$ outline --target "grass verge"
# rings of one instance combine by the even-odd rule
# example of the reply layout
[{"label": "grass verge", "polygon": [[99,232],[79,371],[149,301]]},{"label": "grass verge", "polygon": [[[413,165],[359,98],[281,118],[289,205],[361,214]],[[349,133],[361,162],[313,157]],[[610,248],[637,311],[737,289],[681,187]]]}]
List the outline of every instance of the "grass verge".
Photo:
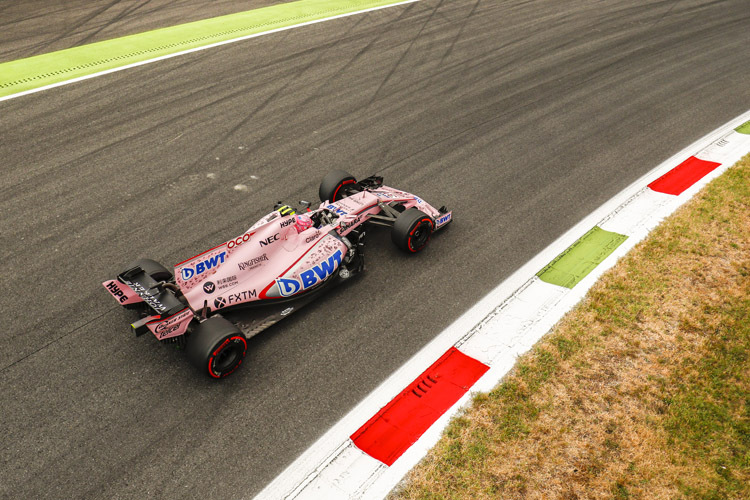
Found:
[{"label": "grass verge", "polygon": [[651,498],[750,499],[750,154],[674,214],[601,278],[583,301],[528,353],[491,393],[476,395],[472,406],[451,422],[440,442],[391,495],[390,499],[559,498]]}]

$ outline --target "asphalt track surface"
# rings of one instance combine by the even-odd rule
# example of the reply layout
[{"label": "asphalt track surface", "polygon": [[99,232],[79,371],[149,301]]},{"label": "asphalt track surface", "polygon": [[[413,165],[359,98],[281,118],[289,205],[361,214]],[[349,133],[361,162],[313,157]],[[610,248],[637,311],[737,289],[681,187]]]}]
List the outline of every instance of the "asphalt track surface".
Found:
[{"label": "asphalt track surface", "polygon": [[[0,103],[2,244],[1,301],[5,324],[0,338],[1,498],[233,498],[253,495],[385,378],[487,292],[581,218],[682,147],[750,108],[750,14],[746,0],[620,1],[425,1],[274,34],[104,76]],[[146,255],[171,265],[241,233],[277,202],[313,198],[324,173],[342,167],[360,177],[379,172],[389,183],[454,209],[454,223],[416,258],[398,253],[385,230],[370,231],[365,274],[252,340],[245,367],[231,378],[216,384],[193,371],[178,352],[129,332],[130,315],[115,304],[100,284],[133,258]],[[256,7],[258,2],[187,2],[67,2],[66,8],[52,9],[43,2],[10,2],[0,9],[1,61],[151,28]],[[8,34],[21,25],[33,38]]]}]

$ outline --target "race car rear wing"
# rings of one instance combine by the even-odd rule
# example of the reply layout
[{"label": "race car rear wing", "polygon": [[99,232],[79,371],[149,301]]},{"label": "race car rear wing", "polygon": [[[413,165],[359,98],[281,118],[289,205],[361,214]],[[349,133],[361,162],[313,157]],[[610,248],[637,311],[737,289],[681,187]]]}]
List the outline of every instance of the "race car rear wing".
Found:
[{"label": "race car rear wing", "polygon": [[158,282],[138,266],[136,266],[123,272],[118,275],[115,283],[105,282],[104,285],[115,297],[115,293],[113,290],[119,282],[120,294],[125,286],[128,289],[124,292],[132,292],[141,300],[128,300],[127,303],[144,302],[153,312],[157,316],[164,317],[172,315],[184,309],[185,305],[177,298],[170,283]]}]

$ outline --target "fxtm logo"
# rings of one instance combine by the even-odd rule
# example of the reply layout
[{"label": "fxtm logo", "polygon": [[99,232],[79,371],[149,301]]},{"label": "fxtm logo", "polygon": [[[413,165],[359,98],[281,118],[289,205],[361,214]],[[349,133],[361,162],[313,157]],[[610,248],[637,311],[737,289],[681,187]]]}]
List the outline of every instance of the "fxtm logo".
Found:
[{"label": "fxtm logo", "polygon": [[215,308],[221,308],[225,306],[230,305],[241,303],[257,297],[257,290],[247,290],[237,293],[229,294],[226,298],[221,296],[217,297],[214,301]]},{"label": "fxtm logo", "polygon": [[276,234],[265,239],[259,242],[261,247],[266,246],[270,244],[279,239],[279,233],[276,233]]},{"label": "fxtm logo", "polygon": [[338,250],[326,260],[315,266],[301,273],[300,278],[301,282],[296,279],[290,278],[277,278],[276,282],[278,286],[280,294],[285,297],[291,296],[314,286],[329,277],[337,268],[341,264],[343,255],[341,250]]},{"label": "fxtm logo", "polygon": [[187,281],[195,276],[202,274],[224,262],[226,254],[223,250],[221,253],[192,265],[185,266],[181,270],[181,277],[183,281]]}]

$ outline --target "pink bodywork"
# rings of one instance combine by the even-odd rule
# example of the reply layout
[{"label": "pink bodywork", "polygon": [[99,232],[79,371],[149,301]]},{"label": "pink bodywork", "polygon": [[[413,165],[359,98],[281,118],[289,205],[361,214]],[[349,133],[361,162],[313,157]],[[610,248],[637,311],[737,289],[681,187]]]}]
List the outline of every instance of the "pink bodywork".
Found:
[{"label": "pink bodywork", "polygon": [[106,290],[122,305],[126,305],[143,302],[143,299],[127,285],[117,280],[109,280],[102,283]]},{"label": "pink bodywork", "polygon": [[315,287],[333,275],[344,259],[348,251],[347,246],[331,232],[344,236],[368,220],[370,216],[382,212],[378,203],[402,202],[406,209],[416,207],[436,220],[441,216],[438,210],[412,194],[384,186],[380,188],[361,192],[333,203],[323,202],[315,212],[326,209],[338,215],[332,224],[306,230],[300,233],[295,228],[293,215],[283,216],[274,210],[241,235],[175,266],[175,278],[190,306],[197,311],[205,306],[212,311],[239,304],[261,300],[285,298],[299,294]]},{"label": "pink bodywork", "polygon": [[149,322],[146,326],[155,335],[157,339],[162,340],[183,335],[187,330],[188,326],[194,315],[190,308],[186,308],[181,311],[169,317]]},{"label": "pink bodywork", "polygon": [[[335,215],[330,223],[317,228],[311,227],[300,232],[295,228],[295,215],[283,216],[276,210],[260,220],[243,234],[175,266],[174,273],[176,282],[190,307],[168,318],[153,316],[154,320],[146,324],[159,340],[184,334],[195,313],[200,314],[202,310],[217,311],[230,306],[264,300],[271,301],[292,297],[313,289],[336,274],[337,269],[345,262],[349,248],[340,238],[382,211],[380,204],[399,202],[407,209],[414,206],[435,220],[435,230],[450,221],[451,213],[444,214],[412,194],[384,186],[374,189],[366,190],[333,203],[324,202],[309,216],[323,211]],[[103,283],[105,287],[122,305],[143,301],[132,289],[117,280]]]},{"label": "pink bodywork", "polygon": [[[193,319],[193,313],[188,307],[181,311],[166,318],[162,318],[158,315],[149,316],[148,319],[153,319],[145,325],[159,340],[175,337],[185,333],[191,320]],[[135,304],[144,301],[140,296],[127,285],[117,280],[109,280],[102,283],[105,288],[121,305]]]}]

